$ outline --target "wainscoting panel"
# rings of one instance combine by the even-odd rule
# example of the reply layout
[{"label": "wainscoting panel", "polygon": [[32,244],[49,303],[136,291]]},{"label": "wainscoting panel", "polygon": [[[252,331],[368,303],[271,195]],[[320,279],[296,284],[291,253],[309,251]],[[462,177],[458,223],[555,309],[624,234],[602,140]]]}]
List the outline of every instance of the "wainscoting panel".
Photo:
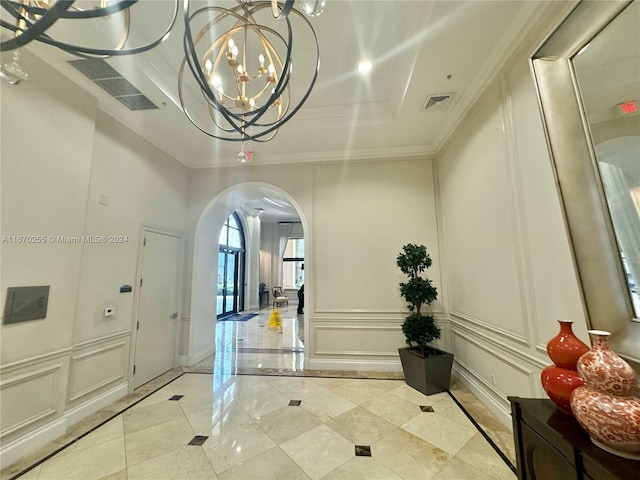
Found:
[{"label": "wainscoting panel", "polygon": [[[405,346],[405,340],[401,330],[402,318],[394,319],[382,319],[359,314],[332,318],[312,316],[309,321],[309,343],[305,347],[308,360],[308,370],[332,370],[382,372],[403,372],[397,349]],[[436,319],[442,333],[441,339],[432,344],[436,347],[447,350],[450,343],[449,321]]]},{"label": "wainscoting panel", "polygon": [[483,384],[504,399],[510,395],[526,397],[534,396],[535,388],[534,383],[537,379],[538,370],[533,366],[520,362],[491,345],[461,331],[453,330],[452,336],[457,363]]},{"label": "wainscoting panel", "polygon": [[67,382],[69,366],[69,351],[64,351],[4,366],[1,368],[2,378],[0,382],[1,408],[1,427],[0,436],[2,443],[6,444],[19,437],[24,435],[61,416],[64,408],[64,395]]},{"label": "wainscoting panel", "polygon": [[369,324],[343,321],[345,322],[311,322],[311,332],[313,349],[312,353],[313,357],[322,356],[335,356],[357,358],[381,358],[398,357],[397,348],[404,343],[399,323],[387,323]]},{"label": "wainscoting panel", "polygon": [[69,388],[67,394],[68,408],[88,400],[92,397],[104,392],[118,383],[125,382],[128,376],[128,366],[131,332],[128,331],[73,346],[71,358]]}]

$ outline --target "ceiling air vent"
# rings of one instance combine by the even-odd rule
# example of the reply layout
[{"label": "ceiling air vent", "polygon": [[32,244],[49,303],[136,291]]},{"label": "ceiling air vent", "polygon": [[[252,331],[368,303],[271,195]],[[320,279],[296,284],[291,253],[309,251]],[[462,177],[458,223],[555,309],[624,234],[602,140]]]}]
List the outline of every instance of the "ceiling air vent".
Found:
[{"label": "ceiling air vent", "polygon": [[427,98],[425,102],[423,107],[423,111],[443,111],[448,108],[455,93],[443,93],[441,94],[430,94]]},{"label": "ceiling air vent", "polygon": [[157,109],[158,107],[104,60],[90,58],[92,59],[72,60],[68,63],[106,91],[110,95],[122,103],[128,108],[133,111],[140,110]]}]

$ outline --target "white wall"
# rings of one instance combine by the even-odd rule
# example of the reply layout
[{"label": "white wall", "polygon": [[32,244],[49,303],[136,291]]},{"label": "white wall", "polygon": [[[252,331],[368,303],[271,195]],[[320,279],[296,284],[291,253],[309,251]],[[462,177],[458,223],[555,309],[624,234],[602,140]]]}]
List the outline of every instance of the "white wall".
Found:
[{"label": "white wall", "polygon": [[[434,264],[429,273],[437,287],[441,286],[432,160],[391,160],[351,164],[333,163],[325,165],[302,164],[281,166],[262,166],[256,165],[198,170],[191,173],[189,216],[197,245],[207,243],[206,238],[215,235],[213,223],[202,221],[204,211],[207,217],[218,208],[219,225],[228,214],[250,198],[242,195],[252,183],[273,187],[287,195],[300,210],[301,219],[306,228],[305,277],[305,350],[309,368],[316,369],[401,370],[396,350],[405,344],[399,328],[407,312],[399,294],[398,283],[404,279],[394,263],[402,245],[410,242],[427,244]],[[195,270],[191,327],[194,331],[190,351],[196,360],[208,345],[213,345],[215,315],[203,300],[207,298],[212,268],[217,260],[213,254],[197,250],[195,265],[213,265],[204,271]],[[444,321],[442,306],[440,302],[433,305],[435,313]],[[268,236],[269,224],[262,227],[263,240]]]},{"label": "white wall", "polygon": [[[21,62],[30,75],[29,81],[13,87],[2,84],[1,135],[1,235],[45,235],[46,244],[17,244],[4,242],[1,246],[1,315],[4,310],[7,286],[51,285],[47,318],[16,324],[1,324],[1,374],[2,462],[4,466],[64,433],[69,425],[127,393],[130,379],[135,286],[141,223],[183,230],[187,195],[187,169],[183,166],[97,109],[95,99],[25,51]],[[103,244],[63,243],[49,236],[75,237],[85,235],[119,235],[122,243]],[[107,306],[116,306],[117,314],[105,320],[102,309]],[[120,285],[133,285],[134,293],[119,293]]]},{"label": "white wall", "polygon": [[508,424],[510,420],[507,396],[545,397],[539,379],[540,369],[551,363],[546,354],[546,344],[559,330],[556,320],[574,320],[574,332],[587,344],[586,322],[544,135],[533,82],[526,55],[520,54],[500,73],[450,139],[438,158],[439,179],[443,225],[442,243],[446,251],[446,263],[452,342],[458,372],[469,386]]}]

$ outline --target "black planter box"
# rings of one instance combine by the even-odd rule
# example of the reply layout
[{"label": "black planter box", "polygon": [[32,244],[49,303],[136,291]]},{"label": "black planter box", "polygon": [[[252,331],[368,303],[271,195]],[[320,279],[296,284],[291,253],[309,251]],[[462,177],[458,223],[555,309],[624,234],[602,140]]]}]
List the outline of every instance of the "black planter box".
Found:
[{"label": "black planter box", "polygon": [[406,347],[398,349],[404,373],[406,384],[426,395],[430,395],[448,390],[450,386],[451,373],[454,355],[450,353],[431,347],[427,349],[433,354],[425,358],[421,357],[417,352]]}]

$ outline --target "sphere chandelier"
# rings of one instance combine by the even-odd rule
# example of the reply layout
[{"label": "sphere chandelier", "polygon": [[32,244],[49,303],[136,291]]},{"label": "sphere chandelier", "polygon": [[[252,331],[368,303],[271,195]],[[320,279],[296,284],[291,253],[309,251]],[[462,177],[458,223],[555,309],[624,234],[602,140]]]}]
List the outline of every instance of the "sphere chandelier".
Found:
[{"label": "sphere chandelier", "polygon": [[[184,49],[185,57],[179,70],[179,95],[182,108],[190,121],[204,133],[216,139],[240,142],[247,140],[265,143],[275,137],[280,127],[298,111],[309,96],[317,78],[319,67],[319,49],[315,31],[303,13],[295,8],[293,0],[278,3],[274,0],[253,2],[238,0],[234,7],[206,6],[189,13],[189,0],[184,0],[184,18],[185,24]],[[296,51],[296,75],[293,79],[293,32],[295,27],[297,36],[302,30],[303,38]],[[300,2],[311,5],[311,12],[317,15],[325,2]],[[196,102],[193,98],[202,96]]]}]

